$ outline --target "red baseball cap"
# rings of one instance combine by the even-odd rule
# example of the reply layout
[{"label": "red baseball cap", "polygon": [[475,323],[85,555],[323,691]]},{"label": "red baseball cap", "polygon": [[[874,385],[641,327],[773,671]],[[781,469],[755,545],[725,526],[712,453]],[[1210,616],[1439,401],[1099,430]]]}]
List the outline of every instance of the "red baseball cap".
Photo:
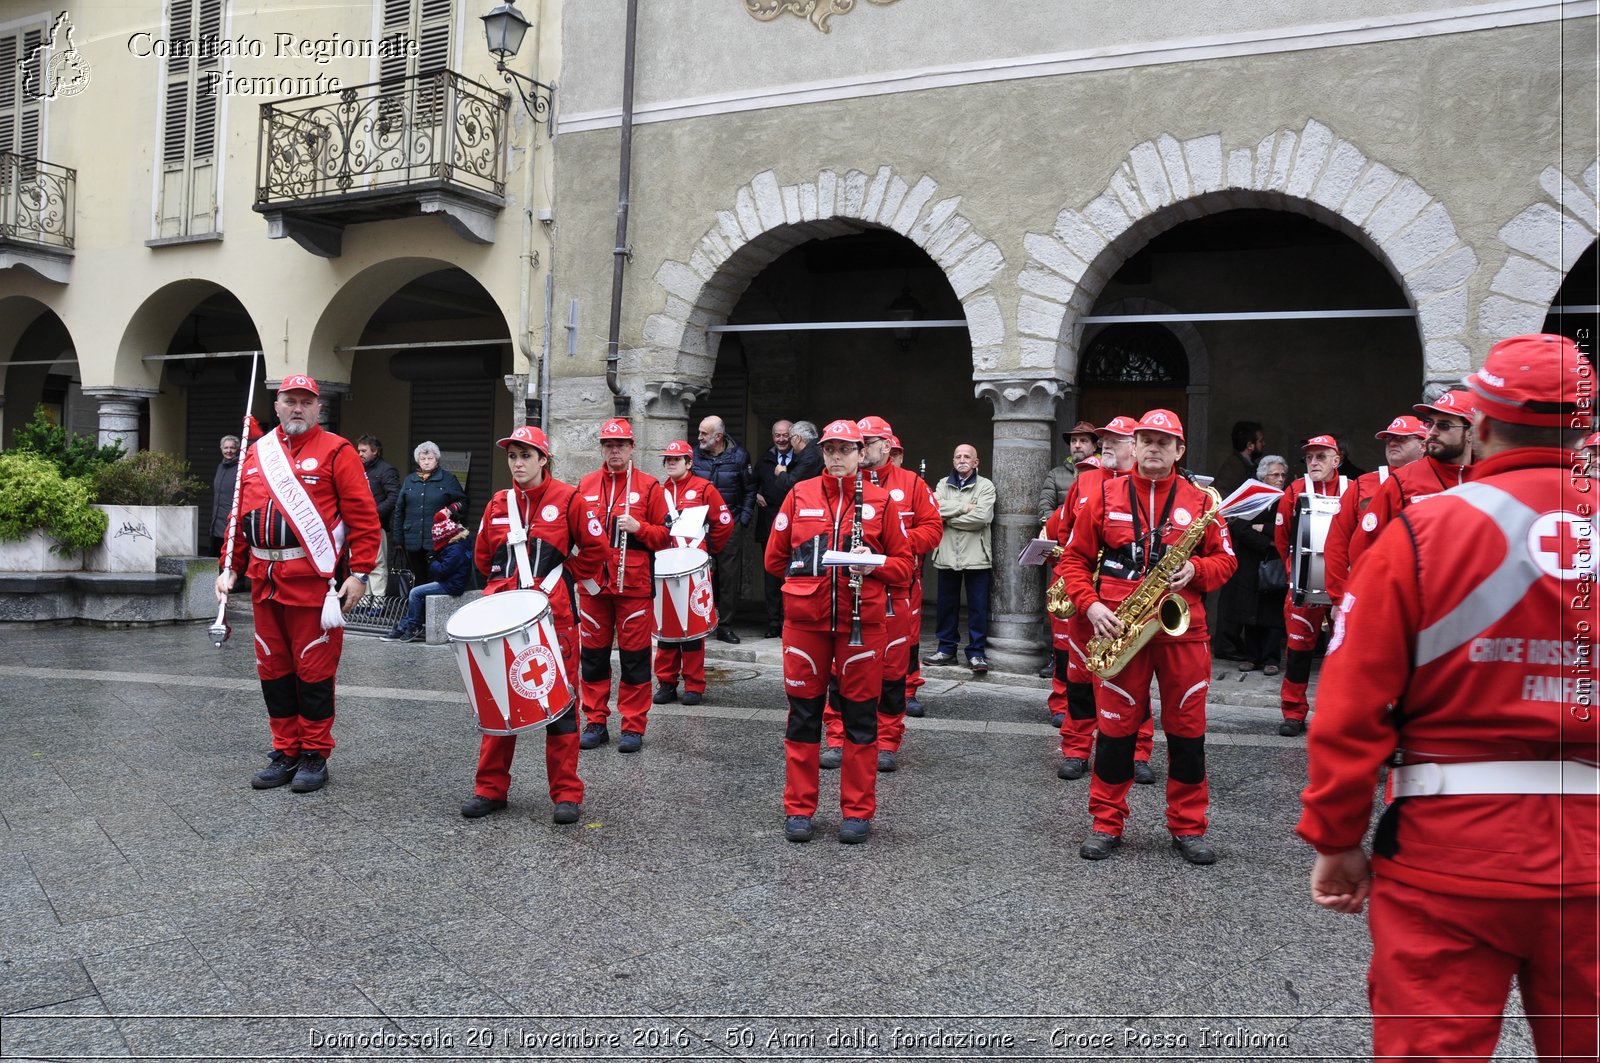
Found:
[{"label": "red baseball cap", "polygon": [[860,445],[863,441],[863,436],[857,422],[845,419],[840,419],[829,423],[821,434],[819,442],[824,442],[832,440],[843,441]]},{"label": "red baseball cap", "polygon": [[884,438],[891,438],[893,433],[891,425],[881,417],[870,415],[859,420],[857,424],[863,438],[871,437]]},{"label": "red baseball cap", "polygon": [[1137,422],[1130,417],[1119,415],[1114,417],[1103,427],[1096,430],[1097,435],[1108,435],[1131,436],[1138,426]]},{"label": "red baseball cap", "polygon": [[1550,334],[1533,334],[1513,337],[1493,345],[1483,366],[1463,379],[1484,414],[1496,420],[1532,426],[1590,428],[1593,391],[1580,393],[1581,382],[1595,373],[1571,338]]},{"label": "red baseball cap", "polygon": [[1393,419],[1387,428],[1375,434],[1375,439],[1383,440],[1387,437],[1402,438],[1410,437],[1427,438],[1427,429],[1418,418],[1407,415],[1400,415]]},{"label": "red baseball cap", "polygon": [[498,440],[496,445],[502,448],[508,448],[510,444],[516,443],[535,448],[547,457],[550,453],[550,446],[546,434],[540,427],[526,425],[517,429],[509,436]]},{"label": "red baseball cap", "polygon": [[693,458],[693,449],[687,442],[680,440],[672,440],[661,452],[662,457],[678,457]]},{"label": "red baseball cap", "polygon": [[1585,438],[1581,444],[1579,449],[1584,449],[1597,446],[1600,446],[1600,432],[1595,432]]},{"label": "red baseball cap", "polygon": [[303,390],[308,391],[314,395],[320,397],[320,391],[315,379],[305,374],[292,374],[283,379],[278,389],[279,394],[292,390]]},{"label": "red baseball cap", "polygon": [[599,436],[600,441],[615,440],[633,441],[634,437],[630,423],[627,419],[615,418],[605,422],[600,431]]},{"label": "red baseball cap", "polygon": [[896,435],[891,434],[889,437],[891,452],[896,451],[904,451],[903,447]]},{"label": "red baseball cap", "polygon": [[1478,407],[1471,392],[1461,389],[1455,389],[1444,393],[1432,403],[1416,403],[1413,408],[1417,414],[1438,413],[1460,417],[1470,423]]},{"label": "red baseball cap", "polygon": [[1157,408],[1146,412],[1134,427],[1134,431],[1146,431],[1163,433],[1176,437],[1180,442],[1184,442],[1183,426],[1181,421],[1173,411]]},{"label": "red baseball cap", "polygon": [[1315,448],[1328,448],[1336,452],[1340,450],[1338,442],[1334,436],[1327,434],[1323,434],[1309,438],[1300,446],[1303,451]]},{"label": "red baseball cap", "polygon": [[1097,456],[1091,455],[1076,463],[1077,467],[1082,468],[1101,468],[1101,461]]}]

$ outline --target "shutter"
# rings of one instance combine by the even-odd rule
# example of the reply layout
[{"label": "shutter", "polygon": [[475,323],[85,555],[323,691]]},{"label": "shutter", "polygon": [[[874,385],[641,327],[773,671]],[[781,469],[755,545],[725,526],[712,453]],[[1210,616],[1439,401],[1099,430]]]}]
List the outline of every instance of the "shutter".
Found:
[{"label": "shutter", "polygon": [[[11,152],[30,158],[39,158],[41,153],[42,100],[29,93],[42,91],[45,55],[41,46],[45,37],[45,30],[34,29],[0,36],[0,151]],[[25,57],[32,57],[24,64],[18,64]]]},{"label": "shutter", "polygon": [[162,183],[157,208],[159,236],[169,237],[214,231],[216,210],[215,159],[217,148],[217,96],[208,86],[207,74],[217,69],[221,60],[212,48],[204,55],[178,57],[201,41],[217,41],[221,35],[225,0],[171,0],[169,38],[175,55],[167,60],[165,116],[162,128]]},{"label": "shutter", "polygon": [[[418,19],[417,37],[419,44],[415,72],[423,79],[447,69],[450,61],[451,0],[419,0],[421,7]],[[437,97],[437,84],[431,81],[419,80],[418,93],[418,121],[428,127],[436,126],[441,120],[438,111],[444,104],[443,99]]]},{"label": "shutter", "polygon": [[464,515],[459,521],[464,527],[475,528],[490,492],[490,474],[493,446],[486,430],[493,423],[494,381],[479,379],[447,379],[413,383],[411,387],[409,452],[422,442],[431,440],[443,451],[470,451],[469,475],[462,482],[469,496]]}]

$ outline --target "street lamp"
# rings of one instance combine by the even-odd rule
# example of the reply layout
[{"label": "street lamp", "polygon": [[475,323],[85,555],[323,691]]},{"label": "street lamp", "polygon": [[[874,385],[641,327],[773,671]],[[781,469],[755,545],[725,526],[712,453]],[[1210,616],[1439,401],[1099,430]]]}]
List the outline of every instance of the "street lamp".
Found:
[{"label": "street lamp", "polygon": [[496,68],[508,85],[514,87],[533,121],[548,124],[554,101],[555,86],[543,83],[507,68],[506,60],[516,55],[531,24],[510,0],[506,0],[481,17],[484,27],[488,51],[496,58]]}]

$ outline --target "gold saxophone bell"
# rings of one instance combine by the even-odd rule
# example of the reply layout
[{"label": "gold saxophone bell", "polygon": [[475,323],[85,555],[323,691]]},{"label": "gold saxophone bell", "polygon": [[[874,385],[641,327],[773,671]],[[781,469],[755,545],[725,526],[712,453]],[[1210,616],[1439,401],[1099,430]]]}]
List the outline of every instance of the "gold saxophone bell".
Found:
[{"label": "gold saxophone bell", "polygon": [[1048,613],[1057,620],[1065,621],[1071,618],[1076,612],[1076,607],[1066,592],[1065,577],[1059,577],[1047,588],[1046,597],[1046,608]]}]

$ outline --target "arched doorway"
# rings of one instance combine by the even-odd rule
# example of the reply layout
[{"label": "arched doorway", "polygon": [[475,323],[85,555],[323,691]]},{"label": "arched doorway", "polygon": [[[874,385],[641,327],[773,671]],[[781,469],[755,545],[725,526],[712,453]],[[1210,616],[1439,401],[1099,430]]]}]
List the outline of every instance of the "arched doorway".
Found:
[{"label": "arched doorway", "polygon": [[1600,272],[1597,267],[1597,244],[1591,243],[1569,270],[1551,305],[1542,327],[1543,332],[1564,335],[1573,339],[1591,360],[1595,360],[1597,333],[1600,328]]},{"label": "arched doorway", "polygon": [[1088,337],[1079,364],[1079,417],[1101,426],[1117,415],[1136,416],[1152,408],[1173,409],[1186,423],[1189,417],[1188,393],[1189,375],[1188,359],[1182,343],[1170,329],[1157,323],[1107,325]]},{"label": "arched doorway", "polygon": [[92,440],[98,433],[97,406],[93,399],[84,396],[75,345],[64,323],[55,313],[28,299],[6,300],[5,317],[16,316],[16,341],[4,363],[4,446],[11,447],[15,430],[31,421],[36,410],[42,408],[48,419]]}]

